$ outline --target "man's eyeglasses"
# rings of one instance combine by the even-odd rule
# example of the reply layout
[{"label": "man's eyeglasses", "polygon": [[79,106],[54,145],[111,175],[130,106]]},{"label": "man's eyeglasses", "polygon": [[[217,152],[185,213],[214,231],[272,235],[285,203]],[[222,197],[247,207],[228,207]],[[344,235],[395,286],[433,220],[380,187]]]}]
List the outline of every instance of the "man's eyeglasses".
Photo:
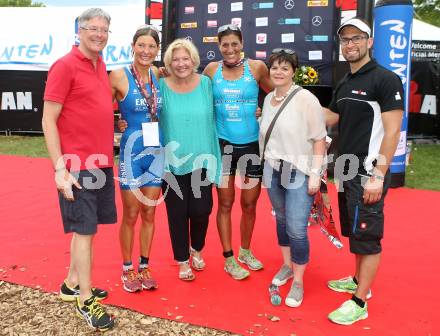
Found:
[{"label": "man's eyeglasses", "polygon": [[227,25],[220,26],[218,29],[218,33],[221,33],[227,30],[238,31],[240,31],[240,29],[238,25],[234,24],[225,24]]},{"label": "man's eyeglasses", "polygon": [[296,54],[294,50],[286,48],[276,48],[272,50],[272,54],[278,54],[283,53],[287,54],[292,55]]},{"label": "man's eyeglasses", "polygon": [[100,33],[107,34],[112,32],[107,28],[89,27],[81,27],[79,28],[90,32],[96,34],[96,33]]},{"label": "man's eyeglasses", "polygon": [[368,37],[364,35],[356,35],[350,38],[344,37],[340,37],[340,41],[341,45],[345,46],[348,45],[350,41],[354,44],[358,45],[359,44],[360,44],[363,39],[368,39]]}]

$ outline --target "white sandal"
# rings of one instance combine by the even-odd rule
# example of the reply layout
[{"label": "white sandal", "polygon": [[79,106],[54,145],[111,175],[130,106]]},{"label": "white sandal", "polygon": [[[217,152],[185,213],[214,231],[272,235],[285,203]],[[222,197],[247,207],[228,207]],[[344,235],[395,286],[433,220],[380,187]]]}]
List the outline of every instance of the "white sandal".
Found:
[{"label": "white sandal", "polygon": [[192,270],[189,266],[189,261],[184,261],[186,262],[178,262],[179,266],[183,264],[187,264],[188,265],[188,269],[185,271],[179,271],[179,272],[178,276],[180,280],[187,281],[192,281],[195,279],[195,275],[193,274]]},{"label": "white sandal", "polygon": [[[205,262],[200,253],[191,247],[190,248],[190,254],[192,258],[191,261],[192,267],[197,271],[202,271],[205,267],[206,266]],[[199,253],[199,257],[195,256],[196,253]]]}]

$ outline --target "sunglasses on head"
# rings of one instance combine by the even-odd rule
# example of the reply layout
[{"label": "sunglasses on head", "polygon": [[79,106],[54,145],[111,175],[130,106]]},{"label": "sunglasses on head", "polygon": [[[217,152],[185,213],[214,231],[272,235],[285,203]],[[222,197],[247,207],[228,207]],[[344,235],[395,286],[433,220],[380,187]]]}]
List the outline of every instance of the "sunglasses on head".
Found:
[{"label": "sunglasses on head", "polygon": [[283,53],[291,55],[294,55],[295,53],[295,51],[291,49],[285,48],[276,48],[272,50],[272,54],[276,54]]},{"label": "sunglasses on head", "polygon": [[157,32],[159,32],[158,28],[155,27],[155,26],[148,24],[144,24],[140,26],[139,26],[136,31],[138,31],[144,29],[151,29]]},{"label": "sunglasses on head", "polygon": [[234,24],[225,24],[227,25],[220,26],[218,29],[218,33],[225,32],[223,31],[229,30],[236,31],[240,31],[240,29],[238,25]]}]

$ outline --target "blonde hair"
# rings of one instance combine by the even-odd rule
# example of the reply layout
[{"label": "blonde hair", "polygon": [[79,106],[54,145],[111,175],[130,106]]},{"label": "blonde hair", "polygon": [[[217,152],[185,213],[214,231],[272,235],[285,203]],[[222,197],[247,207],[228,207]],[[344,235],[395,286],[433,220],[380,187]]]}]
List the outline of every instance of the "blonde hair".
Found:
[{"label": "blonde hair", "polygon": [[165,53],[163,60],[166,68],[169,69],[171,64],[174,51],[181,48],[186,50],[190,56],[190,57],[194,64],[194,72],[198,72],[197,71],[200,65],[200,57],[197,49],[193,43],[186,39],[182,39],[180,38],[173,41],[168,47]]}]

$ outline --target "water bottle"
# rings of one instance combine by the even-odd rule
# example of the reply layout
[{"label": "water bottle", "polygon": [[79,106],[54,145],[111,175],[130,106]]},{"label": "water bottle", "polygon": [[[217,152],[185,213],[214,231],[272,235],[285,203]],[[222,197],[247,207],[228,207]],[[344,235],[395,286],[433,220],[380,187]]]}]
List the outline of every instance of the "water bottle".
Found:
[{"label": "water bottle", "polygon": [[269,287],[269,292],[271,304],[275,306],[279,306],[281,303],[282,299],[279,291],[279,287],[273,284],[272,283]]}]

